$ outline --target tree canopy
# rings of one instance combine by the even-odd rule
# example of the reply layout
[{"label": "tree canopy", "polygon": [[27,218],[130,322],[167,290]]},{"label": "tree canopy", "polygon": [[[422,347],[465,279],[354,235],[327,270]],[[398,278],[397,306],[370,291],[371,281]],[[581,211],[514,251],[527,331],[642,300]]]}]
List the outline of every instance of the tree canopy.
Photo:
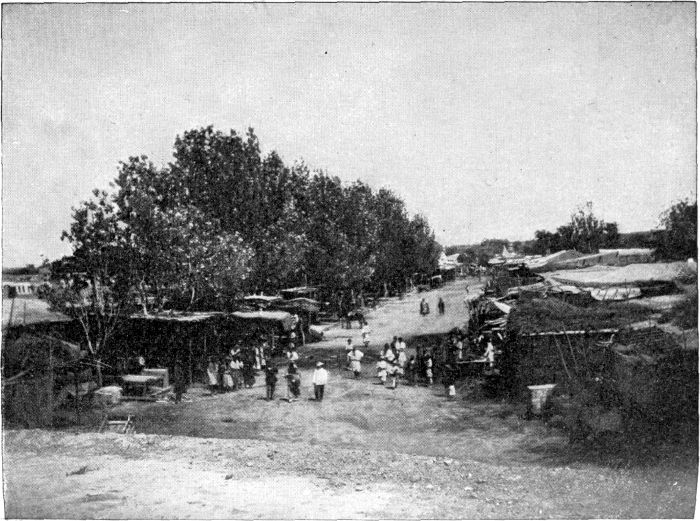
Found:
[{"label": "tree canopy", "polygon": [[[157,167],[144,156],[131,157],[120,165],[112,193],[96,192],[97,200],[85,202],[75,209],[70,231],[63,235],[72,245],[81,270],[91,275],[97,269],[102,278],[118,278],[145,310],[169,305],[184,309],[213,307],[246,291],[275,291],[286,286],[305,284],[318,285],[332,293],[338,290],[378,288],[385,283],[399,288],[415,272],[431,274],[436,269],[440,248],[428,223],[422,216],[409,216],[403,201],[388,189],[374,190],[360,180],[348,185],[322,171],[311,172],[305,164],[286,165],[275,151],[262,155],[257,137],[251,128],[243,136],[233,131],[223,133],[210,126],[188,131],[175,139],[172,163]],[[100,252],[97,263],[86,252]]]},{"label": "tree canopy", "polygon": [[684,200],[673,205],[660,215],[660,224],[664,229],[664,233],[659,234],[658,249],[660,256],[671,259],[678,259],[697,258],[697,201]]},{"label": "tree canopy", "polygon": [[571,216],[569,222],[557,228],[556,233],[545,230],[539,230],[535,232],[535,242],[532,248],[532,253],[543,254],[568,249],[574,249],[582,253],[597,253],[600,248],[614,248],[619,246],[619,235],[617,222],[607,223],[603,220],[596,217],[593,212],[593,202],[588,202],[583,206],[578,208]]}]

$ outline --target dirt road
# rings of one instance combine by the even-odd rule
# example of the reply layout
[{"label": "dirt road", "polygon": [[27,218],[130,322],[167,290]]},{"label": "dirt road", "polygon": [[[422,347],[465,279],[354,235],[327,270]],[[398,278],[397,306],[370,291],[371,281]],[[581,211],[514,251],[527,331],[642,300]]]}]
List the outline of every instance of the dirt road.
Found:
[{"label": "dirt road", "polygon": [[[405,340],[418,335],[445,333],[456,327],[462,327],[467,319],[463,300],[467,294],[465,289],[468,285],[470,294],[480,292],[483,284],[474,278],[469,278],[447,283],[441,288],[419,293],[415,292],[408,294],[401,299],[393,298],[382,304],[366,316],[372,330],[372,347],[377,350],[395,336],[402,336]],[[359,345],[361,339],[360,330],[355,321],[352,329],[345,329],[336,324],[324,332],[324,341],[318,344],[313,344],[314,347],[332,347],[341,346],[349,336]],[[419,315],[419,305],[421,298],[425,298],[430,307],[430,314],[426,316]],[[438,315],[437,303],[441,296],[445,303],[445,315]]]},{"label": "dirt road", "polygon": [[[523,421],[524,406],[484,398],[476,381],[466,381],[458,388],[458,401],[447,402],[442,386],[385,388],[368,376],[356,381],[348,372],[333,366],[324,402],[310,401],[312,357],[328,357],[343,350],[344,330],[332,327],[328,340],[301,351],[304,363],[302,400],[290,403],[280,399],[264,401],[264,386],[260,380],[255,388],[216,396],[201,387],[190,388],[185,404],[126,402],[114,412],[134,416],[137,435],[91,434],[100,418],[96,414],[80,432],[10,431],[5,435],[4,456],[7,517],[110,518],[621,518],[693,517],[697,472],[697,432],[651,444],[642,439],[632,444],[590,449],[570,447],[564,435],[536,421]],[[374,353],[394,335],[410,336],[448,330],[462,323],[463,283],[442,289],[448,312],[442,317],[418,317],[418,294],[394,301],[370,315]],[[431,306],[437,301],[436,292],[430,292]]]}]

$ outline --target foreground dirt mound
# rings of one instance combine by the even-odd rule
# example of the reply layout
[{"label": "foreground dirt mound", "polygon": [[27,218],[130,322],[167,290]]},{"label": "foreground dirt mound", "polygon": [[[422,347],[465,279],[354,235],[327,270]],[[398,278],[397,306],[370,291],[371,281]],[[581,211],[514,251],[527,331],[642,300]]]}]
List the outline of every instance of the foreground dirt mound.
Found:
[{"label": "foreground dirt mound", "polygon": [[386,451],[344,449],[303,443],[278,443],[249,440],[217,440],[154,435],[80,434],[40,431],[9,431],[5,438],[6,513],[8,517],[97,518],[481,518],[692,517],[695,480],[694,472],[640,471],[603,469],[592,466],[492,465],[450,458],[429,457]]}]

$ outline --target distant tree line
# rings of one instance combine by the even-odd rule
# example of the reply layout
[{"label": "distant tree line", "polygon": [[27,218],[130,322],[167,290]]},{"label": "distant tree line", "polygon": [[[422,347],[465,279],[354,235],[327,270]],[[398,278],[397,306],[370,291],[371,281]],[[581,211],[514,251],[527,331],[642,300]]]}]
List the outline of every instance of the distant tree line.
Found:
[{"label": "distant tree line", "polygon": [[597,253],[599,249],[628,248],[654,248],[658,259],[672,260],[697,258],[697,201],[683,200],[671,206],[660,215],[659,229],[642,232],[620,233],[616,222],[608,223],[594,216],[592,203],[588,203],[572,214],[569,222],[559,227],[553,232],[545,230],[536,230],[534,239],[526,241],[510,241],[503,239],[486,239],[479,244],[451,246],[445,247],[446,255],[460,253],[459,261],[485,265],[489,259],[502,252],[504,247],[521,254],[530,255],[535,254],[544,255],[567,249],[575,249],[582,253]]}]

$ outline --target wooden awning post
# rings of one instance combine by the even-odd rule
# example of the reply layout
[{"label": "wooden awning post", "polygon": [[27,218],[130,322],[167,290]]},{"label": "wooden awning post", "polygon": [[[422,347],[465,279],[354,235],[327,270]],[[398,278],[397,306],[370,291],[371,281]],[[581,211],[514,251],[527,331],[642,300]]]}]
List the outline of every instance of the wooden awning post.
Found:
[{"label": "wooden awning post", "polygon": [[188,338],[188,352],[189,356],[188,371],[189,384],[191,385],[193,383],[192,364],[192,342],[191,338]]}]

